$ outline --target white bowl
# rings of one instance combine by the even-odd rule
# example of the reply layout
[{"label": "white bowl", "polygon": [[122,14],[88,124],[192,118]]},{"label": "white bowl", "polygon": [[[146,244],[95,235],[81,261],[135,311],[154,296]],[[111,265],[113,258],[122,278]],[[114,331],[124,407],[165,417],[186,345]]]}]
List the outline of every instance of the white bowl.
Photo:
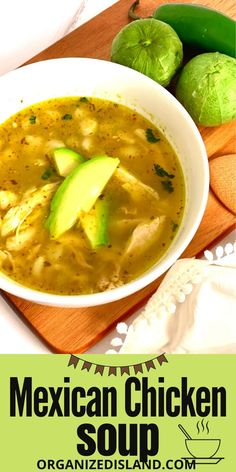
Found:
[{"label": "white bowl", "polygon": [[192,119],[183,107],[170,93],[157,83],[140,73],[120,65],[100,60],[81,58],[66,58],[44,61],[23,67],[0,78],[0,123],[18,111],[30,105],[50,98],[70,96],[90,96],[107,99],[126,105],[140,113],[162,129],[176,151],[184,172],[186,188],[186,199],[185,210],[181,226],[172,244],[164,256],[151,268],[138,278],[120,287],[100,293],[88,295],[66,296],[50,294],[28,288],[16,282],[0,272],[0,287],[4,290],[25,299],[47,305],[67,307],[79,307],[99,305],[121,299],[143,288],[160,276],[179,258],[192,239],[201,221],[207,202],[209,183],[209,171],[206,151],[200,134]]}]

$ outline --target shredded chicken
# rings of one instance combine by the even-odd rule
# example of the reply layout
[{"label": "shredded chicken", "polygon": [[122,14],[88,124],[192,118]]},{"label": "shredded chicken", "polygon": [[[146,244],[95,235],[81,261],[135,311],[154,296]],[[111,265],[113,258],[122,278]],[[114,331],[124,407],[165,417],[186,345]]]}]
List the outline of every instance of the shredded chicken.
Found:
[{"label": "shredded chicken", "polygon": [[14,261],[12,256],[11,253],[6,250],[0,250],[0,266],[6,265],[7,264],[9,269],[12,270],[14,270]]},{"label": "shredded chicken", "polygon": [[83,268],[89,270],[93,270],[93,269],[92,265],[88,264],[84,255],[82,251],[75,250],[74,248],[71,248],[71,251],[74,256],[75,259],[78,265]]},{"label": "shredded chicken", "polygon": [[90,116],[88,110],[85,108],[78,107],[78,109],[77,107],[74,113],[74,117],[77,119],[81,120]]},{"label": "shredded chicken", "polygon": [[52,263],[54,263],[56,262],[62,257],[64,249],[62,244],[55,244],[57,245],[50,246],[50,247],[46,254],[47,255],[47,259]]},{"label": "shredded chicken", "polygon": [[119,142],[120,141],[122,141],[128,144],[135,144],[135,139],[129,133],[122,131],[121,131],[117,133],[118,134],[112,136],[113,139]]},{"label": "shredded chicken", "polygon": [[[33,146],[38,147],[42,146],[44,141],[42,137],[37,135],[26,135],[24,139],[24,143],[30,146]],[[29,151],[32,152],[32,149],[29,148]]]},{"label": "shredded chicken", "polygon": [[56,120],[60,120],[61,118],[61,113],[59,111],[55,110],[46,110],[46,113],[48,117],[52,120],[52,122],[54,121],[55,123]]},{"label": "shredded chicken", "polygon": [[121,280],[120,279],[120,274],[121,266],[117,261],[114,265],[114,267],[109,276],[104,275],[104,274],[100,276],[97,283],[97,287],[99,291],[104,291],[116,288],[124,284],[125,283]]},{"label": "shredded chicken", "polygon": [[72,254],[75,260],[80,267],[91,270],[94,268],[89,264],[88,263],[84,254],[85,254],[86,243],[82,238],[78,238],[75,234],[67,233],[63,233],[58,240],[68,252],[68,253]]},{"label": "shredded chicken", "polygon": [[2,221],[1,232],[2,238],[7,236],[19,228],[26,218],[30,215],[37,205],[45,205],[50,199],[58,184],[59,183],[52,183],[46,185],[35,191],[30,194],[27,191],[27,195],[25,194],[19,205],[11,208],[5,215]]},{"label": "shredded chicken", "polygon": [[141,128],[137,128],[134,132],[136,135],[137,136],[141,139],[145,141],[146,141],[146,134],[145,130]]},{"label": "shredded chicken", "polygon": [[146,194],[157,200],[159,200],[159,194],[151,187],[147,185],[142,182],[129,172],[125,169],[123,167],[119,167],[115,172],[114,176],[118,178],[121,182],[123,186],[127,190],[132,194],[136,194],[141,191]]},{"label": "shredded chicken", "polygon": [[83,136],[88,136],[93,134],[96,133],[98,126],[98,124],[96,120],[92,118],[86,118],[82,120],[79,125],[80,129],[81,132]]},{"label": "shredded chicken", "polygon": [[120,157],[124,156],[122,157],[129,158],[130,156],[134,157],[136,157],[139,155],[139,151],[138,147],[133,144],[129,144],[127,143],[120,147],[118,151]]},{"label": "shredded chicken", "polygon": [[31,243],[36,231],[36,228],[29,227],[23,231],[19,232],[21,233],[16,233],[16,235],[9,237],[6,241],[6,247],[8,251],[20,251],[26,247]]},{"label": "shredded chicken", "polygon": [[145,222],[140,223],[134,230],[129,240],[123,257],[126,257],[137,250],[140,253],[145,251],[147,248],[149,246],[156,240],[157,234],[162,228],[163,223],[165,219],[165,215],[160,217],[158,217],[151,221]]},{"label": "shredded chicken", "polygon": [[13,192],[5,190],[0,190],[0,209],[2,210],[6,210],[10,207],[16,204],[16,203],[18,199],[17,195]]},{"label": "shredded chicken", "polygon": [[110,267],[109,272],[105,276],[104,271],[102,266],[100,267],[100,271],[97,275],[98,280],[96,285],[99,291],[103,291],[116,288],[124,284],[124,283],[120,278],[121,265],[118,257],[114,262],[114,260],[111,254],[107,253],[108,254],[104,254],[104,259],[106,259],[106,263],[110,263]]},{"label": "shredded chicken", "polygon": [[107,277],[104,276],[100,278],[97,284],[98,290],[100,291],[104,291],[116,288],[117,287],[121,286],[125,283],[122,281],[118,279],[120,278],[112,277],[110,279]]},{"label": "shredded chicken", "polygon": [[30,252],[28,254],[28,258],[30,259],[34,259],[38,254],[40,250],[42,245],[40,244],[36,244],[36,245],[31,247]]},{"label": "shredded chicken", "polygon": [[57,148],[65,147],[65,143],[61,140],[57,139],[52,139],[48,141],[47,142],[45,148],[47,153],[48,152],[52,151]]},{"label": "shredded chicken", "polygon": [[92,148],[94,144],[93,142],[93,138],[90,136],[88,136],[84,138],[82,142],[82,147],[87,151],[88,151]]},{"label": "shredded chicken", "polygon": [[38,278],[42,275],[42,272],[44,267],[45,257],[43,256],[39,256],[35,261],[32,268],[32,273],[33,277]]}]

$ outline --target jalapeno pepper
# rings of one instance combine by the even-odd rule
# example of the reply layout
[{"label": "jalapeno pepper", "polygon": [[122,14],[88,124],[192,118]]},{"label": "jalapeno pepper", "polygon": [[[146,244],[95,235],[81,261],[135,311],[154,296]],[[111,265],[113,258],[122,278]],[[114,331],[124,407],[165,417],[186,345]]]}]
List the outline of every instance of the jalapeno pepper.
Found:
[{"label": "jalapeno pepper", "polygon": [[187,4],[166,4],[159,7],[154,13],[154,18],[165,22],[172,26],[182,41],[187,44],[209,51],[216,52],[216,51],[235,57],[235,44],[236,26],[235,21],[215,10],[200,6]]}]

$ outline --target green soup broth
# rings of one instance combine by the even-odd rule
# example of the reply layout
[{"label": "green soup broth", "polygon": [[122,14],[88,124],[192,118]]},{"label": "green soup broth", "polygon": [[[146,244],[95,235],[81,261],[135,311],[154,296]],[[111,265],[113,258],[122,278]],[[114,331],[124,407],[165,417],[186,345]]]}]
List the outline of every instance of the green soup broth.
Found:
[{"label": "green soup broth", "polygon": [[[175,151],[162,132],[138,113],[124,106],[105,100],[81,97],[70,97],[49,100],[32,106],[17,113],[0,126],[0,269],[16,281],[41,291],[63,295],[89,294],[114,288],[135,279],[158,261],[168,249],[177,232],[182,219],[185,202],[185,187],[183,173]],[[45,224],[50,212],[50,203],[57,188],[63,181],[54,168],[52,157],[53,150],[60,147],[66,147],[79,153],[87,159],[97,156],[119,157],[122,168],[137,179],[135,184],[120,178],[115,171],[99,197],[109,202],[108,221],[108,244],[93,249],[79,221],[72,228],[57,239],[52,239]],[[152,190],[147,193],[145,185]]]}]

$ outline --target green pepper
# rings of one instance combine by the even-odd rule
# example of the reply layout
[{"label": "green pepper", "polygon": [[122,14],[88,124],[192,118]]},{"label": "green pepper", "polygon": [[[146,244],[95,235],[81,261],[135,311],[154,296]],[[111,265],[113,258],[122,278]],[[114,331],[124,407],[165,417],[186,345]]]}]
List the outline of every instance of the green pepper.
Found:
[{"label": "green pepper", "polygon": [[[208,51],[215,52],[219,52],[230,56],[235,57],[235,44],[236,24],[234,20],[227,16],[215,10],[201,6],[189,4],[183,4],[169,3],[162,5],[155,10],[153,17],[170,25],[176,32],[183,43]],[[135,9],[139,3],[139,0],[136,0],[130,9],[129,14],[132,19],[139,19],[135,13]]]},{"label": "green pepper", "polygon": [[235,57],[235,40],[236,26],[235,21],[215,10],[205,7],[188,4],[166,4],[159,7],[154,13],[154,18],[167,23],[174,29],[183,42],[192,46],[198,47],[207,51],[218,52],[234,57]]}]

